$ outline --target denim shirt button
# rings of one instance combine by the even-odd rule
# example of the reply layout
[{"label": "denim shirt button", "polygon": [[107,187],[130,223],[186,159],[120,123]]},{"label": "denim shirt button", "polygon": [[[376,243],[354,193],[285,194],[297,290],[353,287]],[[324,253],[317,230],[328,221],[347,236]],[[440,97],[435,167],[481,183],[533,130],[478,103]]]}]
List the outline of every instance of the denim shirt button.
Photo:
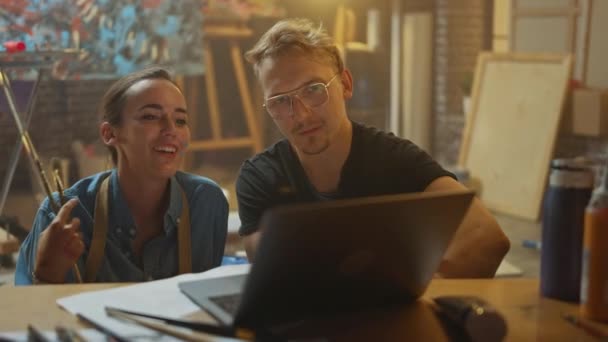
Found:
[{"label": "denim shirt button", "polygon": [[130,236],[134,237],[136,232],[134,228],[131,228],[129,231]]},{"label": "denim shirt button", "polygon": [[122,231],[121,227],[117,227],[116,230],[117,233],[122,234]]},{"label": "denim shirt button", "polygon": [[176,221],[177,224],[180,224],[180,218],[177,218]]}]

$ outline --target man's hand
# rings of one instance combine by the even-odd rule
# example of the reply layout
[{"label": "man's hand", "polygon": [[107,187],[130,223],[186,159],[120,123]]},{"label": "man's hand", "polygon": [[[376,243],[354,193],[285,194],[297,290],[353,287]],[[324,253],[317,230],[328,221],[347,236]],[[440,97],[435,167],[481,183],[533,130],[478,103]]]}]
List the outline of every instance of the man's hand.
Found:
[{"label": "man's hand", "polygon": [[72,210],[78,203],[78,199],[72,199],[63,205],[55,218],[47,228],[40,234],[34,271],[36,278],[42,281],[52,283],[63,283],[66,275],[70,269],[83,253],[85,248],[80,231],[80,222],[78,218],[70,218]]}]

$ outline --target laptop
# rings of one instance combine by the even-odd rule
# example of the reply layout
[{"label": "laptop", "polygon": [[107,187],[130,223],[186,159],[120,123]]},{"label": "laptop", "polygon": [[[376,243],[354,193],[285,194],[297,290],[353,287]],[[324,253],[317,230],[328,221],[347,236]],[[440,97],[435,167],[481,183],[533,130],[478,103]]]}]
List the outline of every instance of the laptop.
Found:
[{"label": "laptop", "polygon": [[412,302],[422,295],[437,269],[449,242],[465,216],[474,196],[472,191],[456,191],[389,195],[281,206],[267,210],[262,217],[259,228],[263,230],[254,261],[248,274],[206,279],[179,283],[179,288],[187,296],[224,325],[257,329],[266,329],[299,321],[390,304]]}]

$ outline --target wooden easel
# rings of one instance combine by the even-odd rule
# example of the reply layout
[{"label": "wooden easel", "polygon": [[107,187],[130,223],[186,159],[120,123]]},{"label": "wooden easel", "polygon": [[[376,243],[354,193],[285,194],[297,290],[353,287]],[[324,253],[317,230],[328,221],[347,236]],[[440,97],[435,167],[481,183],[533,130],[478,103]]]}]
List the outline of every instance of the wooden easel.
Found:
[{"label": "wooden easel", "polygon": [[[256,120],[249,88],[246,77],[241,49],[238,41],[252,36],[252,30],[240,24],[232,23],[212,23],[203,26],[203,54],[205,66],[205,83],[209,112],[211,132],[211,139],[192,140],[189,146],[189,152],[210,150],[233,149],[250,147],[254,153],[261,152],[263,145],[260,130]],[[218,95],[216,85],[215,65],[211,47],[212,40],[228,40],[231,58],[239,91],[248,131],[248,135],[242,137],[230,138],[223,137],[221,124]],[[191,158],[187,158],[184,165],[185,169],[191,169]],[[197,99],[196,95],[189,91],[189,99]],[[195,122],[190,118],[192,128],[196,126]]]}]

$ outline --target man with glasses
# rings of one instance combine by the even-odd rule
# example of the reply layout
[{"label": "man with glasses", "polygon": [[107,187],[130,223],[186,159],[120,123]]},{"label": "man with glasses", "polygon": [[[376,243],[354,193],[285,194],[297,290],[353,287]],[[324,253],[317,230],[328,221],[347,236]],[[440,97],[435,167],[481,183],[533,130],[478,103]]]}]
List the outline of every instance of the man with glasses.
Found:
[{"label": "man with glasses", "polygon": [[[252,63],[265,97],[264,106],[285,138],[243,163],[236,185],[241,223],[240,233],[243,237],[248,256],[252,260],[262,231],[258,231],[259,220],[266,209],[279,204],[423,191],[444,191],[464,189],[451,173],[445,170],[426,153],[411,142],[349,120],[345,102],[353,96],[353,80],[350,71],[345,68],[338,49],[324,29],[307,20],[293,19],[279,22],[266,32],[252,49],[246,53],[247,60]],[[450,245],[439,269],[439,275],[449,277],[492,277],[509,248],[509,242],[491,214],[476,199]]]}]

